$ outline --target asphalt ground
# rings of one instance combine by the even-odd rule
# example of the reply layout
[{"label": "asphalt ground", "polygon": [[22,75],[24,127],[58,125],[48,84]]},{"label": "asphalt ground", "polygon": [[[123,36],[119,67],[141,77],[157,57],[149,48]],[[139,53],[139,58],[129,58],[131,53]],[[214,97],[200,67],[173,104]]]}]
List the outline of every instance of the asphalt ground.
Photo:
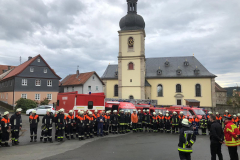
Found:
[{"label": "asphalt ground", "polygon": [[[30,134],[29,127],[28,116],[22,114],[23,126],[20,139],[20,146],[13,146],[6,148],[0,148],[0,160],[4,159],[7,160],[35,160],[39,159],[50,160],[73,160],[77,159],[86,160],[95,160],[93,159],[102,160],[131,160],[135,159],[142,160],[174,160],[179,159],[177,148],[179,138],[179,134],[155,133],[130,133],[126,134],[110,135],[102,138],[96,137],[92,139],[88,139],[83,141],[73,140],[66,140],[63,142],[45,143],[39,142],[40,128],[40,124],[38,131],[38,142],[30,142]],[[199,135],[193,147],[192,160],[207,160],[211,159],[210,149],[210,145],[209,136],[205,136]],[[224,144],[222,147],[223,159],[230,159],[227,148]],[[4,109],[0,108],[0,112],[3,114]],[[39,118],[42,119],[42,116]]]}]

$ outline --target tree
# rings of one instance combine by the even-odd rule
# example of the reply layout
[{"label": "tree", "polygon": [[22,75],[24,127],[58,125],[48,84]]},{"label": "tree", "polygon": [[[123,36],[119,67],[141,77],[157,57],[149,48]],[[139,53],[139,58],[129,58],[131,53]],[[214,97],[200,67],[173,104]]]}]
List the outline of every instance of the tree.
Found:
[{"label": "tree", "polygon": [[50,101],[51,100],[46,99],[48,98],[43,98],[45,99],[41,101],[40,104],[41,105],[48,105]]},{"label": "tree", "polygon": [[32,108],[36,108],[37,107],[37,103],[35,101],[28,99],[20,98],[19,100],[14,103],[16,103],[15,110],[18,108],[22,108],[23,111],[25,111]]}]

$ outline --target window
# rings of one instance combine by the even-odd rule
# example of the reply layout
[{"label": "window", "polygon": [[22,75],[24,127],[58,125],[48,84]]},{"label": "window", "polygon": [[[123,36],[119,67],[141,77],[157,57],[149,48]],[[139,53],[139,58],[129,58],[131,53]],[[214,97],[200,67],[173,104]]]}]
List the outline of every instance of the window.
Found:
[{"label": "window", "polygon": [[117,97],[118,97],[118,85],[115,85],[114,88],[114,96]]},{"label": "window", "polygon": [[8,99],[8,93],[6,93],[6,99]]},{"label": "window", "polygon": [[74,92],[74,85],[72,88],[72,92]]},{"label": "window", "polygon": [[128,65],[128,70],[133,70],[134,68],[133,67],[133,63],[131,61]]},{"label": "window", "polygon": [[196,97],[201,97],[201,85],[200,84],[196,84],[195,88],[196,92]]},{"label": "window", "polygon": [[30,72],[34,72],[34,68],[32,67],[30,67]]},{"label": "window", "polygon": [[47,86],[52,86],[52,80],[47,80]]},{"label": "window", "polygon": [[88,91],[91,91],[91,86],[88,86]]},{"label": "window", "polygon": [[27,94],[21,94],[21,98],[27,99]]},{"label": "window", "polygon": [[35,86],[41,86],[41,80],[35,80]]},{"label": "window", "polygon": [[181,100],[182,99],[177,99],[177,105],[182,105]]},{"label": "window", "polygon": [[48,100],[52,100],[52,94],[47,94],[47,98]]},{"label": "window", "polygon": [[132,79],[130,79],[130,82],[132,82]]},{"label": "window", "polygon": [[47,68],[44,68],[44,73],[47,73]]},{"label": "window", "polygon": [[178,84],[176,86],[176,92],[181,92],[181,86],[182,85]]},{"label": "window", "polygon": [[93,101],[89,101],[88,104],[88,109],[93,109]]},{"label": "window", "polygon": [[40,59],[36,60],[39,62],[40,62]]},{"label": "window", "polygon": [[35,100],[40,100],[40,94],[35,94]]},{"label": "window", "polygon": [[96,86],[96,91],[98,91],[98,86]]},{"label": "window", "polygon": [[129,37],[128,42],[128,46],[129,48],[133,48],[134,42],[134,41],[133,37]]},{"label": "window", "polygon": [[22,86],[27,86],[27,79],[22,79]]},{"label": "window", "polygon": [[133,99],[135,98],[131,95],[130,94],[129,99]]},{"label": "window", "polygon": [[94,80],[95,78],[93,75],[92,79]]},{"label": "window", "polygon": [[163,87],[160,83],[157,87],[157,93],[158,97],[162,97],[163,95]]}]

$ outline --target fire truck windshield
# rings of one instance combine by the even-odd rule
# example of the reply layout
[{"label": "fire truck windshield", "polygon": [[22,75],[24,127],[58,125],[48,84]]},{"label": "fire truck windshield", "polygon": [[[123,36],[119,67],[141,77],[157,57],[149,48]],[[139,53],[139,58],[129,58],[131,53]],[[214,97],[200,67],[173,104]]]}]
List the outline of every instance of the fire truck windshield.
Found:
[{"label": "fire truck windshield", "polygon": [[[125,112],[129,112],[127,111],[130,110],[131,114],[133,113],[133,109],[125,109],[121,109],[124,110],[124,114]],[[136,112],[137,114],[137,111]]]},{"label": "fire truck windshield", "polygon": [[182,111],[184,115],[185,116],[192,116],[192,114],[188,111],[184,110]]},{"label": "fire truck windshield", "polygon": [[197,115],[205,115],[204,111],[200,109],[193,109],[193,110],[196,114]]}]

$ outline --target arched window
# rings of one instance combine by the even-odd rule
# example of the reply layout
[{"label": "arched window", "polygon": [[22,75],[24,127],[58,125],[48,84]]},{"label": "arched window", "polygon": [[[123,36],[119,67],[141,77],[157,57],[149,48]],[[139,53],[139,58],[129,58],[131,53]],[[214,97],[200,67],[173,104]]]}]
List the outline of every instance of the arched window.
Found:
[{"label": "arched window", "polygon": [[162,97],[163,95],[163,87],[160,83],[157,87],[157,91],[158,97]]},{"label": "arched window", "polygon": [[181,86],[182,85],[178,84],[176,86],[176,92],[181,92]]},{"label": "arched window", "polygon": [[115,85],[114,88],[114,96],[117,97],[118,97],[118,85]]},{"label": "arched window", "polygon": [[201,85],[200,84],[196,84],[195,89],[196,93],[196,97],[201,97]]},{"label": "arched window", "polygon": [[129,99],[133,99],[135,98],[131,95],[130,94]]},{"label": "arched window", "polygon": [[134,65],[131,61],[128,65],[128,69],[131,70],[133,70],[134,69]]}]

